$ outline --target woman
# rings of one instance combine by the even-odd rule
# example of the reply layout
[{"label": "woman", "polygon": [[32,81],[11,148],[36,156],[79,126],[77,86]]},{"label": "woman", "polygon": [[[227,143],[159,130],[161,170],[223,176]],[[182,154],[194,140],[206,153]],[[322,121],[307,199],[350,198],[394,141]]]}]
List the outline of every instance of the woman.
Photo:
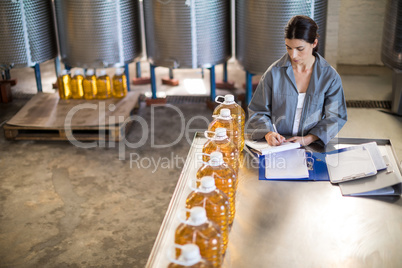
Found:
[{"label": "woman", "polygon": [[[347,121],[346,105],[340,76],[327,62],[324,58],[317,53],[318,47],[317,24],[310,18],[306,16],[296,16],[290,19],[285,29],[285,43],[287,52],[284,56],[269,67],[262,77],[251,101],[249,107],[249,126],[253,130],[251,139],[260,139],[265,138],[269,145],[273,146],[280,145],[283,141],[298,142],[304,146],[316,141],[326,144],[335,136]],[[282,135],[292,137],[286,140]]]}]

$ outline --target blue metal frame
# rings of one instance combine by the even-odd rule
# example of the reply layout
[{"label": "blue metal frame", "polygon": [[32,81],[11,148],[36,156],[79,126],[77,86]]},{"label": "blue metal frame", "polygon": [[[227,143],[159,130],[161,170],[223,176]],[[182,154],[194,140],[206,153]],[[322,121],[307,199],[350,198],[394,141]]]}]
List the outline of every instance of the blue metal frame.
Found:
[{"label": "blue metal frame", "polygon": [[126,64],[124,66],[126,78],[127,87],[127,91],[130,91],[130,81],[129,70],[129,66],[130,65]]},{"label": "blue metal frame", "polygon": [[54,59],[55,68],[56,76],[56,77],[60,77],[59,76],[61,73],[60,60],[58,56]]},{"label": "blue metal frame", "polygon": [[228,75],[227,66],[227,62],[224,62],[223,67],[223,82],[228,82]]},{"label": "blue metal frame", "polygon": [[169,68],[169,79],[173,79],[174,78],[173,73],[173,69],[171,68]]},{"label": "blue metal frame", "polygon": [[255,75],[247,71],[246,72],[246,92],[245,101],[247,106],[248,106],[251,100],[252,96],[252,77]]},{"label": "blue metal frame", "polygon": [[10,80],[11,79],[10,70],[8,69],[4,71],[5,79],[6,80]]},{"label": "blue metal frame", "polygon": [[35,75],[37,87],[38,92],[42,92],[42,87],[41,78],[40,67],[38,63],[33,67],[35,71]]},{"label": "blue metal frame", "polygon": [[136,78],[140,78],[141,76],[141,66],[139,61],[137,62],[136,63]]},{"label": "blue metal frame", "polygon": [[150,64],[150,69],[151,83],[152,99],[157,99],[156,90],[156,79],[155,70],[156,66],[152,64]]},{"label": "blue metal frame", "polygon": [[211,86],[210,99],[213,103],[214,102],[216,97],[216,89],[215,72],[215,67],[214,65],[207,69],[211,70],[210,71],[210,88]]}]

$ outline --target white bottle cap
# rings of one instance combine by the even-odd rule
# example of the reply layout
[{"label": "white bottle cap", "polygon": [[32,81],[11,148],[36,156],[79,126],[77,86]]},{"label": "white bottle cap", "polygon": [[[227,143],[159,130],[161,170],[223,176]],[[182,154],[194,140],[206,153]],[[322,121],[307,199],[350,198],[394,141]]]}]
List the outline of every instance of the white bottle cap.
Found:
[{"label": "white bottle cap", "polygon": [[220,112],[220,118],[226,118],[231,119],[231,113],[229,109],[223,108],[225,109],[221,109]]},{"label": "white bottle cap", "polygon": [[181,257],[186,264],[187,265],[193,265],[201,261],[201,256],[200,251],[198,246],[194,244],[186,244],[181,247]]},{"label": "white bottle cap", "polygon": [[225,104],[229,104],[234,103],[234,95],[230,94],[226,94],[224,100],[225,98],[224,102]]},{"label": "white bottle cap", "polygon": [[205,208],[196,206],[198,207],[193,207],[190,211],[190,217],[188,223],[190,225],[194,226],[198,226],[203,224],[207,222],[207,217]]},{"label": "white bottle cap", "polygon": [[106,75],[106,70],[105,69],[101,69],[100,71],[99,69],[99,76],[103,76]]},{"label": "white bottle cap", "polygon": [[117,68],[115,71],[115,75],[118,76],[122,75],[124,73],[124,69],[122,68]]},{"label": "white bottle cap", "polygon": [[87,69],[86,74],[87,76],[91,76],[94,75],[94,70],[92,69]]},{"label": "white bottle cap", "polygon": [[65,75],[69,74],[69,70],[65,69],[64,69],[61,74],[61,75]]},{"label": "white bottle cap", "polygon": [[76,69],[74,72],[75,77],[77,75],[82,75],[82,71],[80,69]]},{"label": "white bottle cap", "polygon": [[220,152],[214,152],[210,154],[210,156],[209,165],[214,166],[218,166],[223,164],[224,162],[223,158],[223,154]]},{"label": "white bottle cap", "polygon": [[207,193],[214,191],[216,189],[215,180],[212,176],[206,176],[201,179],[201,188],[202,192]]},{"label": "white bottle cap", "polygon": [[224,128],[216,128],[215,130],[215,134],[216,138],[220,139],[228,137],[227,136],[227,130]]}]

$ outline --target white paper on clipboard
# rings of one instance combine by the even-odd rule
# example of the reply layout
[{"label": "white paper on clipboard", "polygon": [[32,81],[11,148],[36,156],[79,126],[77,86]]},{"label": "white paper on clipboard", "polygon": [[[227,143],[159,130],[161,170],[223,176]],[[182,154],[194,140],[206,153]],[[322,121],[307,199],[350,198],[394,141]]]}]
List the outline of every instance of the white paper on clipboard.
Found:
[{"label": "white paper on clipboard", "polygon": [[339,153],[333,154],[328,154],[326,157],[326,161],[329,175],[331,183],[336,183],[348,181],[366,177],[371,176],[377,174],[377,169],[368,150],[364,148],[360,147],[353,150],[344,151]]}]

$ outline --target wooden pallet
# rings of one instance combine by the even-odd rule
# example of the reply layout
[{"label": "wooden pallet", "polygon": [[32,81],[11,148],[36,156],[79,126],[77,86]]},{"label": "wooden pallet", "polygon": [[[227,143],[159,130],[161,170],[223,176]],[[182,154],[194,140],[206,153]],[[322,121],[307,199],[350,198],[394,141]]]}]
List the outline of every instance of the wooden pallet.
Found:
[{"label": "wooden pallet", "polygon": [[[93,100],[62,100],[55,94],[38,93],[12,118],[3,126],[5,137],[11,140],[68,140],[89,141],[94,140],[119,141],[124,137],[131,123],[129,119],[131,112],[138,104],[139,93],[129,92],[125,98],[121,99]],[[123,121],[127,120],[127,124]]]},{"label": "wooden pallet", "polygon": [[125,135],[130,124],[127,124],[124,128],[123,125],[100,127],[75,127],[70,130],[72,131],[67,131],[64,129],[56,129],[47,128],[49,129],[30,127],[18,126],[14,126],[6,124],[4,126],[4,131],[6,139],[13,140],[67,140],[74,141],[72,140],[85,141],[103,140],[108,141],[120,141]]}]

